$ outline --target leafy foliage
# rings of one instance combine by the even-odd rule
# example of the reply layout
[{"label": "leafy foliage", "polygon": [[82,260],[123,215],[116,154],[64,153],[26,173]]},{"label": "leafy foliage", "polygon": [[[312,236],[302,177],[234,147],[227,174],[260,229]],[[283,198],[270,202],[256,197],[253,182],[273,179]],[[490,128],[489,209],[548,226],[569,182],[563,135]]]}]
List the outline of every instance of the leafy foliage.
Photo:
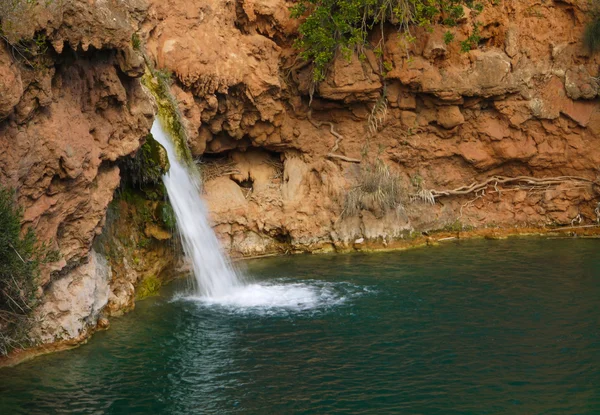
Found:
[{"label": "leafy foliage", "polygon": [[40,264],[58,261],[58,253],[50,248],[45,244],[38,243],[35,232],[30,228],[21,236],[21,221],[24,213],[14,202],[14,191],[0,185],[0,250],[0,355],[4,355],[16,347],[22,347],[30,341],[28,332],[30,327],[31,314],[37,303],[36,292],[40,275]]},{"label": "leafy foliage", "polygon": [[461,51],[463,52],[467,52],[472,49],[476,47],[481,39],[479,27],[481,26],[477,23],[476,23],[473,28],[472,32],[467,39],[461,42]]},{"label": "leafy foliage", "polygon": [[450,44],[454,39],[454,35],[452,32],[448,31],[447,30],[444,34],[444,40],[445,44]]},{"label": "leafy foliage", "polygon": [[[296,47],[302,50],[300,57],[313,63],[313,81],[318,82],[325,78],[328,66],[339,50],[348,59],[355,50],[362,54],[370,31],[379,25],[383,31],[383,25],[388,22],[398,26],[408,42],[416,40],[410,35],[410,26],[416,25],[430,29],[436,23],[454,26],[464,14],[464,4],[478,11],[483,10],[483,3],[475,3],[471,0],[301,0],[291,8],[291,17],[304,19],[299,28],[300,36],[295,43]],[[382,51],[381,44],[374,50]]]}]

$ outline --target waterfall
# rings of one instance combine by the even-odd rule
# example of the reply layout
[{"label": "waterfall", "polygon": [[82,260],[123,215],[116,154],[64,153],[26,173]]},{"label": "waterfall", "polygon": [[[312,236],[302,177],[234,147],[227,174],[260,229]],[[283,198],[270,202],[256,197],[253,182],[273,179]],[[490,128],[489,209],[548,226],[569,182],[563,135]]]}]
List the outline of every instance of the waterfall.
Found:
[{"label": "waterfall", "polygon": [[221,250],[219,243],[209,223],[207,210],[201,196],[201,184],[198,177],[184,161],[179,159],[173,142],[165,131],[158,118],[154,121],[151,131],[154,139],[166,149],[170,164],[169,172],[163,176],[163,181],[177,220],[177,225],[186,257],[191,261],[195,284],[195,294],[204,297],[224,297],[243,285],[239,276]]},{"label": "waterfall", "polygon": [[337,295],[332,284],[312,280],[305,282],[291,281],[287,278],[282,278],[268,282],[244,282],[221,250],[219,243],[208,221],[207,211],[201,196],[201,183],[193,167],[179,157],[176,146],[158,118],[154,121],[151,131],[155,140],[165,148],[170,162],[170,169],[162,178],[177,220],[177,224],[185,254],[192,264],[194,279],[194,294],[180,298],[198,301],[206,307],[219,307],[238,312],[256,312],[270,314],[282,312],[312,310],[342,303],[346,299]]}]

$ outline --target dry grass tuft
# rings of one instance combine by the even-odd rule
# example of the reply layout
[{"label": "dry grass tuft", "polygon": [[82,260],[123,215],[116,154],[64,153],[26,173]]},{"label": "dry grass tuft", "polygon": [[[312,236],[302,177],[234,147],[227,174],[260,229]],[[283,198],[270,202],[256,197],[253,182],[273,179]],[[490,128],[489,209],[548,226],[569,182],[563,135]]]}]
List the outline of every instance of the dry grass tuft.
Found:
[{"label": "dry grass tuft", "polygon": [[416,201],[432,205],[436,204],[435,203],[435,198],[432,191],[428,189],[423,188],[419,188],[419,190],[414,194],[410,197],[411,202],[416,202]]},{"label": "dry grass tuft", "polygon": [[342,217],[349,217],[358,215],[361,210],[368,210],[372,212],[377,216],[383,216],[386,212],[395,211],[398,215],[404,211],[404,190],[401,185],[401,181],[399,176],[391,171],[388,165],[384,163],[381,159],[377,158],[374,162],[363,162],[358,173],[358,184],[355,186],[346,194],[344,202],[344,208],[342,212]]},{"label": "dry grass tuft", "polygon": [[222,176],[228,176],[234,174],[240,174],[239,170],[236,169],[236,163],[231,160],[227,158],[221,158],[217,159],[200,159],[196,161],[196,163],[201,174],[202,180],[204,183]]},{"label": "dry grass tuft", "polygon": [[375,136],[379,130],[385,122],[388,108],[387,103],[387,98],[383,94],[374,105],[368,118],[368,128],[370,136]]}]

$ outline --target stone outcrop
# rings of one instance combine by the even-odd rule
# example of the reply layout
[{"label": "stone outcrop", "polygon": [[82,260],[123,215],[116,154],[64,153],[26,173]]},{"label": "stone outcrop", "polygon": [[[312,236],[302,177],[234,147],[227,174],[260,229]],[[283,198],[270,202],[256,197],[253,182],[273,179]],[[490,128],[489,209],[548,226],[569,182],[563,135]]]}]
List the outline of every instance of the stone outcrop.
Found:
[{"label": "stone outcrop", "polygon": [[153,104],[135,77],[141,75],[139,68],[143,68],[139,53],[132,49],[131,40],[144,10],[144,3],[131,0],[117,3],[106,2],[69,1],[17,7],[2,16],[4,27],[10,27],[9,40],[37,38],[41,43],[34,57],[22,53],[17,42],[11,45],[0,43],[0,183],[16,189],[17,201],[24,211],[24,227],[33,227],[39,239],[46,242],[60,253],[60,260],[43,270],[39,293],[41,305],[36,310],[38,340],[45,343],[84,337],[95,328],[100,312],[107,303],[111,293],[109,271],[102,258],[91,251],[93,241],[102,231],[107,208],[120,182],[118,160],[137,151],[153,120]]},{"label": "stone outcrop", "polygon": [[[217,231],[226,247],[235,255],[248,256],[276,252],[352,249],[357,238],[377,239],[385,245],[391,239],[459,223],[464,227],[566,225],[596,222],[597,188],[593,183],[600,160],[598,148],[598,58],[585,51],[581,41],[588,17],[586,5],[572,2],[554,2],[534,5],[522,0],[506,0],[497,5],[487,4],[481,14],[469,11],[457,27],[449,29],[456,39],[447,45],[442,38],[447,28],[437,28],[431,33],[416,28],[416,41],[407,53],[396,39],[394,27],[388,27],[383,59],[392,65],[384,76],[375,55],[367,50],[365,59],[337,57],[324,81],[315,87],[310,84],[310,67],[301,61],[291,46],[298,24],[282,11],[290,5],[280,0],[239,1],[235,4],[217,0],[196,8],[177,0],[166,2],[150,1],[150,19],[144,24],[150,53],[159,65],[177,78],[172,88],[187,123],[192,151],[197,156],[204,155],[209,171],[205,193]],[[359,160],[365,152],[372,161],[378,154],[401,178],[407,195],[404,215],[378,213],[365,210],[355,218],[342,215],[345,195],[357,182],[360,170],[355,163],[348,163],[330,154]],[[542,187],[519,185],[493,186],[482,192],[438,198],[435,206],[409,201],[420,190],[454,189],[495,176],[536,177],[577,176],[587,181]],[[376,134],[369,133],[369,114],[383,98],[388,108]],[[480,44],[468,53],[460,52],[460,42],[466,39],[475,21],[480,24]]]},{"label": "stone outcrop", "polygon": [[51,284],[45,294],[44,302],[36,311],[36,317],[39,322],[35,329],[38,334],[37,338],[43,343],[49,343],[64,339],[78,338],[85,334],[87,330],[96,326],[100,313],[108,302],[110,291],[109,283],[110,279],[110,269],[105,258],[91,251],[85,264],[76,268],[66,276]]}]

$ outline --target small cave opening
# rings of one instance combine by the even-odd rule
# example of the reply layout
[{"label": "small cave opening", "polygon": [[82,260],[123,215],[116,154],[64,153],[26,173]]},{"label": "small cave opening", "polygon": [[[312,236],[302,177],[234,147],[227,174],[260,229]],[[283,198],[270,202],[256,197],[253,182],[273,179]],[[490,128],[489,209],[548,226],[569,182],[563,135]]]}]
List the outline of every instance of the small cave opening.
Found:
[{"label": "small cave opening", "polygon": [[254,180],[250,177],[246,178],[247,179],[239,180],[238,178],[234,177],[232,177],[232,180],[236,182],[241,188],[246,189],[250,189],[250,191],[253,187]]},{"label": "small cave opening", "polygon": [[273,151],[260,147],[244,147],[231,149],[216,153],[212,152],[203,154],[197,161],[204,181],[209,181],[220,177],[227,176],[238,185],[247,195],[254,190],[264,188],[265,186],[281,184],[283,176],[284,165],[282,153]]},{"label": "small cave opening", "polygon": [[291,245],[292,241],[292,238],[290,234],[285,230],[279,230],[273,235],[272,236],[275,241],[276,241],[280,244],[285,245]]}]

